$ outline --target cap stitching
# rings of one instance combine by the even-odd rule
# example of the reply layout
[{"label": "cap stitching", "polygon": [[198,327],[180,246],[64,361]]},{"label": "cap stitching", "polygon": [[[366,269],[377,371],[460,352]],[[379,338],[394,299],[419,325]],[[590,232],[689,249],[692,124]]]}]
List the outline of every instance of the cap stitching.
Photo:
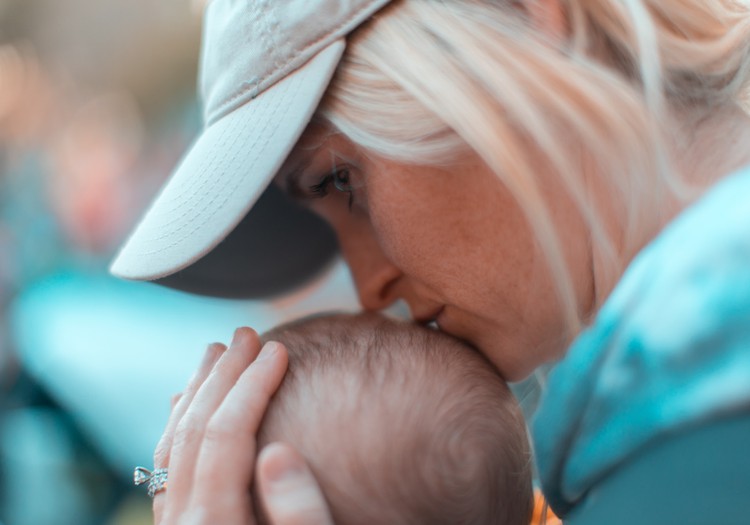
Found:
[{"label": "cap stitching", "polygon": [[[210,178],[204,176],[207,169],[214,165],[216,160],[213,156],[210,163],[204,166],[199,173],[187,180],[185,186],[181,185],[182,190],[179,194],[179,202],[163,214],[173,215],[193,202],[192,197],[203,190],[211,182]],[[227,133],[222,135],[220,144],[216,145],[216,149],[223,151],[225,156],[221,157],[221,162],[225,159],[232,147],[240,137],[234,136],[235,139],[229,147],[225,147],[227,144]],[[161,227],[166,228],[181,220],[186,214],[182,214],[164,223]],[[175,203],[176,199],[171,199],[163,204],[166,206]]]},{"label": "cap stitching", "polygon": [[[190,178],[185,185],[180,185],[183,189],[179,196],[182,197],[189,194],[191,198],[195,194],[200,192],[208,184],[209,179],[203,177],[206,167],[196,176]],[[179,202],[167,212],[171,215],[179,211],[190,203],[190,199],[180,198]],[[227,137],[222,135],[221,142],[215,148],[220,149],[226,154],[230,149],[225,147],[227,143]],[[181,216],[164,224],[163,227],[167,227],[181,219]],[[171,199],[167,204],[174,204],[174,199]]]},{"label": "cap stitching", "polygon": [[[262,77],[257,77],[258,83],[262,83],[266,79],[285,67],[295,59],[306,52],[309,48],[313,47],[330,36],[335,34],[343,27],[359,16],[361,12],[365,11],[373,5],[378,3],[383,0],[373,0],[363,6],[339,24],[313,41],[309,43],[303,48],[295,52],[284,62]],[[216,111],[223,110],[225,106],[233,102],[238,98],[246,94],[248,90],[243,90],[218,106]]]},{"label": "cap stitching", "polygon": [[[261,28],[259,38],[269,54],[273,54],[273,42],[271,36],[271,29],[268,22],[269,2],[268,0],[259,0],[256,4],[258,7],[258,16],[261,23],[259,28]],[[251,79],[251,86],[248,87],[251,94],[251,98],[256,98],[260,92],[260,86],[261,78],[256,76]]]},{"label": "cap stitching", "polygon": [[[176,205],[169,210],[168,215],[173,215],[192,203],[193,201],[192,197],[196,194],[211,188],[216,184],[216,180],[209,177],[205,177],[205,172],[215,164],[217,159],[212,157],[211,163],[205,165],[198,174],[186,182],[187,184],[179,195],[180,198]],[[234,136],[235,140],[231,143],[230,147],[225,147],[227,144],[227,132],[222,135],[221,143],[216,147],[225,153],[220,162],[225,160],[229,152],[237,142],[240,137]],[[186,214],[184,213],[164,223],[162,227],[167,228],[173,224],[182,221]],[[176,199],[170,199],[170,201],[164,203],[165,205],[174,204]],[[267,108],[263,108],[263,114],[256,116],[259,118],[264,116],[267,112]],[[213,185],[208,184],[213,180]],[[188,198],[184,197],[189,194]]]},{"label": "cap stitching", "polygon": [[[249,2],[247,6],[249,10],[248,16],[252,18],[260,21],[258,39],[268,49],[272,49],[274,44],[272,37],[272,31],[269,22],[276,18],[271,14],[273,2],[266,0],[262,0],[255,2]],[[201,191],[206,184],[206,179],[200,179],[194,176],[187,184],[181,195],[189,194],[193,195],[197,192]],[[258,94],[260,81],[259,77],[254,77],[247,81],[243,82],[254,99]],[[186,199],[182,199],[176,206],[170,209],[169,213],[172,214],[181,210],[186,205]],[[164,224],[165,228],[180,220],[182,216]],[[174,203],[174,199],[171,202],[166,204]],[[219,146],[224,146],[224,142]]]},{"label": "cap stitching", "polygon": [[[239,140],[240,133],[233,133],[239,122],[235,122],[232,127],[225,132],[226,135],[233,135],[235,140],[232,142],[230,147],[224,149],[224,154],[221,158],[212,157],[210,162],[203,166],[199,175],[203,180],[201,188],[206,187],[206,191],[212,190],[218,183],[218,177],[213,178],[205,177],[206,172],[212,170],[216,164],[224,164],[230,152],[234,152],[233,161],[238,153],[238,148],[234,147]],[[207,209],[215,202],[218,197],[217,195],[198,210],[197,214],[193,215],[181,224],[178,228],[167,231],[164,231],[166,227],[179,221],[181,222],[188,215],[185,214],[163,225],[161,235],[149,239],[149,242],[156,242],[176,234],[192,223]],[[265,119],[266,123],[264,128],[249,147],[250,148],[255,147],[265,132],[269,128],[272,119]],[[271,105],[264,107],[263,113],[257,117],[266,117]],[[230,195],[240,183],[241,178],[238,178],[235,184],[227,194]],[[155,251],[149,252],[146,254],[157,253],[168,248],[164,247]],[[184,199],[182,202],[186,204],[192,203],[192,200]],[[224,200],[226,203],[227,196]]]},{"label": "cap stitching", "polygon": [[[279,118],[275,119],[266,119],[266,126],[251,146],[257,153],[251,164],[255,163],[263,150],[270,140],[269,134],[265,133],[271,123],[275,122],[278,130],[279,123],[283,120],[289,110],[291,105],[287,104]],[[170,244],[148,252],[141,251],[138,255],[146,256],[166,251],[181,243],[185,238],[190,237],[206,225],[206,221],[204,219],[188,233],[175,240]],[[166,237],[171,236],[185,229],[189,224],[193,223],[208,209],[218,197],[218,194],[199,211],[199,212],[177,229],[150,240],[150,242],[158,241]],[[227,192],[223,200],[220,204],[213,206],[214,213],[208,217],[211,217],[227,202],[229,198],[235,191],[243,178],[239,177],[236,181],[231,190]],[[265,138],[263,146],[259,148],[255,147],[261,138]],[[238,153],[236,150],[232,162],[236,157]],[[298,78],[296,83],[299,84],[302,79]],[[291,89],[291,85],[285,91]]]},{"label": "cap stitching", "polygon": [[[223,200],[217,205],[211,206],[218,197],[218,195],[199,211],[196,215],[192,216],[192,220],[185,223],[179,228],[168,235],[173,235],[183,230],[201,216],[207,210],[212,207],[214,212],[206,217],[208,218],[213,217],[218,209],[222,208],[226,203],[231,195],[234,194],[242,179],[238,178],[230,191],[226,192]],[[141,254],[146,256],[166,251],[183,242],[186,238],[190,237],[206,226],[206,219],[199,223],[189,232],[176,239],[171,243],[149,252],[141,252]],[[270,137],[266,135],[264,144],[259,148],[255,148],[257,141],[250,147],[257,149],[255,150],[261,152],[268,143]],[[284,112],[281,117],[283,118],[289,110],[289,105],[287,105]],[[251,163],[256,162],[261,153],[258,153]],[[166,234],[154,240],[158,240],[167,236]],[[235,155],[232,161],[237,157],[237,151]],[[276,120],[277,124],[281,119]]]},{"label": "cap stitching", "polygon": [[[255,77],[255,89],[259,89],[259,85],[267,79],[288,65],[298,57],[306,52],[307,50],[335,34],[343,27],[359,16],[362,12],[367,10],[375,4],[382,3],[388,3],[381,0],[372,0],[358,9],[358,10],[336,26],[299,50],[294,52],[287,60],[262,77]],[[219,105],[212,113],[212,115],[222,115],[226,111],[227,107],[232,104],[238,99],[246,95],[250,90],[246,88],[241,90]],[[212,116],[207,119],[210,124],[217,118]],[[253,99],[258,94],[250,94]]]},{"label": "cap stitching", "polygon": [[[239,122],[234,122],[232,127],[223,132],[222,137],[221,151],[224,153],[221,157],[210,156],[210,162],[202,166],[200,170],[192,179],[200,182],[199,188],[187,197],[184,191],[179,194],[181,198],[177,207],[171,209],[167,215],[172,215],[177,211],[184,207],[193,205],[195,201],[192,197],[200,191],[206,192],[212,190],[219,182],[217,177],[207,177],[206,173],[214,168],[215,165],[224,163],[230,152],[234,151],[236,156],[236,145],[241,135],[233,131],[237,128]],[[153,242],[158,241],[172,235],[181,229],[164,231],[177,222],[182,222],[188,214],[184,213],[160,225],[161,226],[162,234],[157,237],[151,237],[148,242]],[[267,116],[270,106],[265,106],[262,111],[258,116],[259,119]],[[227,145],[226,138],[231,136],[235,140],[230,143],[228,147],[223,147]],[[255,146],[259,139],[258,136],[250,147]],[[204,208],[211,204],[212,200],[204,206]],[[265,127],[268,128],[268,121]]]},{"label": "cap stitching", "polygon": [[[276,48],[277,41],[275,37],[279,24],[279,22],[276,10],[277,3],[275,1],[267,2],[268,10],[268,17],[269,39],[272,49]],[[279,58],[277,55],[274,59],[274,63],[275,67],[280,67]]]},{"label": "cap stitching", "polygon": [[[260,1],[248,2],[247,8],[249,17],[260,21],[257,39],[267,49],[272,49],[274,44],[272,37],[272,31],[269,22],[273,17],[271,14],[273,2],[267,0],[258,0]],[[206,180],[195,177],[191,180],[186,182],[188,183],[181,195],[185,195],[189,193],[193,194],[201,190],[206,184]],[[258,95],[260,81],[259,77],[254,77],[249,80],[243,82],[254,98]],[[170,214],[180,211],[184,207],[185,199],[182,199],[177,205],[170,210]],[[166,227],[181,219],[181,216],[163,225]],[[192,192],[198,182],[201,184]],[[224,146],[223,142],[220,146]]]},{"label": "cap stitching", "polygon": [[[213,167],[218,159],[211,156],[211,162],[203,166],[199,172],[188,181],[190,185],[178,194],[180,198],[176,206],[172,207],[169,211],[164,213],[171,216],[180,211],[194,202],[193,196],[214,187],[217,181],[214,179],[205,176],[207,171]],[[222,157],[220,157],[220,162],[224,161],[239,139],[239,135],[234,134],[234,140],[227,148],[227,132],[222,137],[221,143],[216,148],[224,152]],[[176,222],[181,222],[187,214],[183,213],[162,224],[162,229],[166,229]],[[174,203],[176,199],[170,199],[169,203]],[[164,237],[160,237],[152,240],[158,240]]]}]

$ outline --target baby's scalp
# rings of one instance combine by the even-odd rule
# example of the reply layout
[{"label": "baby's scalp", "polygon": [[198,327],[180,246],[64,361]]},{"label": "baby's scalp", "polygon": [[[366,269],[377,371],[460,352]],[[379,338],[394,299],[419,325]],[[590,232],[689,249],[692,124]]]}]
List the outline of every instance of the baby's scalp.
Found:
[{"label": "baby's scalp", "polygon": [[434,330],[372,314],[336,314],[304,319],[275,329],[263,335],[263,339],[283,342],[289,350],[289,370],[266,415],[259,436],[260,447],[272,441],[282,441],[293,445],[306,458],[321,485],[337,524],[438,524],[528,523],[532,504],[528,441],[522,416],[504,381],[483,357],[459,341]]}]

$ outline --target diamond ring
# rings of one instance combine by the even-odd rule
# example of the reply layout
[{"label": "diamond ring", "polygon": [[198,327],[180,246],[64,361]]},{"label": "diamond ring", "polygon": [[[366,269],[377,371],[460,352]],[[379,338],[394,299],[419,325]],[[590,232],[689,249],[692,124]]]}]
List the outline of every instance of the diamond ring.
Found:
[{"label": "diamond ring", "polygon": [[134,484],[138,486],[148,482],[147,491],[149,497],[153,498],[158,492],[167,488],[167,483],[168,473],[167,468],[162,468],[156,469],[152,472],[145,468],[141,467],[136,467],[134,471]]}]

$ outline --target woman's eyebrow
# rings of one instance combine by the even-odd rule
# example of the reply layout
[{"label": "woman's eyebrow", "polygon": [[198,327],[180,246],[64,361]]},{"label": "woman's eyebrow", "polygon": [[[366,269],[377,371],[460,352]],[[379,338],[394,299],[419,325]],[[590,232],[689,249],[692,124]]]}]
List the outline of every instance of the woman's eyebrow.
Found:
[{"label": "woman's eyebrow", "polygon": [[302,168],[298,166],[298,168],[291,170],[288,175],[284,179],[284,188],[286,193],[294,200],[303,200],[309,195],[301,187],[300,179],[302,178]]},{"label": "woman's eyebrow", "polygon": [[301,150],[301,155],[292,166],[287,175],[284,177],[281,185],[286,193],[294,200],[306,200],[310,195],[302,186],[301,181],[304,171],[311,163],[316,151],[322,146],[318,145],[316,146],[309,146]]}]

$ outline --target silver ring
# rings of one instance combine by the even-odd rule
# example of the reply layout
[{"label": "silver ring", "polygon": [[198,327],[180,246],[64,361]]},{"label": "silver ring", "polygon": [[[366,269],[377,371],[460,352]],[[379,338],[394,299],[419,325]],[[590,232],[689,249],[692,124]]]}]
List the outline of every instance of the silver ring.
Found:
[{"label": "silver ring", "polygon": [[147,494],[152,498],[159,492],[167,488],[168,471],[167,468],[162,468],[156,469],[152,472],[145,468],[141,467],[136,467],[134,471],[134,484],[137,486],[147,483]]}]

